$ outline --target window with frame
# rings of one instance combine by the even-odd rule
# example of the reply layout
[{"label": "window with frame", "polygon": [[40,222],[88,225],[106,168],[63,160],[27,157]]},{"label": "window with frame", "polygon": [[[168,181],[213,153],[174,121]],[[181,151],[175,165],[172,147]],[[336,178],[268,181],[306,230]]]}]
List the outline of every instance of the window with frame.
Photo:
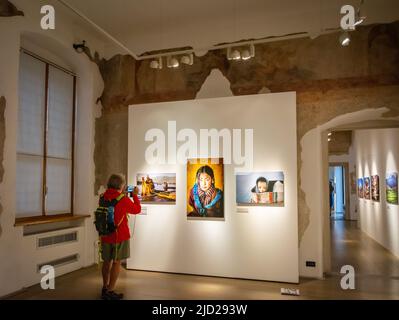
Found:
[{"label": "window with frame", "polygon": [[16,220],[35,217],[62,215],[73,215],[74,154],[75,107],[76,91],[76,78],[74,74],[25,50],[21,50],[20,57],[19,82],[18,138],[17,145],[16,182]]}]

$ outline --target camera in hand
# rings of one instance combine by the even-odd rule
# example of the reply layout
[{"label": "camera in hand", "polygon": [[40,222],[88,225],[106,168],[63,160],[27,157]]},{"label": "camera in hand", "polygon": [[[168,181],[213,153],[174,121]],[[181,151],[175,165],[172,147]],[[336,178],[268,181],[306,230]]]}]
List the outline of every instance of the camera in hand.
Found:
[{"label": "camera in hand", "polygon": [[127,188],[126,189],[125,191],[128,197],[133,197],[134,186],[130,185],[129,185],[125,187]]}]

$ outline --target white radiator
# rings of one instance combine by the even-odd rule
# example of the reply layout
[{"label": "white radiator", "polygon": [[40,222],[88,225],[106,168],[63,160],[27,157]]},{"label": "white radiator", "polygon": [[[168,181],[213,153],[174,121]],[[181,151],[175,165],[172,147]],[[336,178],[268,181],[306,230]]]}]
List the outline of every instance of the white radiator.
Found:
[{"label": "white radiator", "polygon": [[[25,280],[24,282],[26,287],[39,283],[44,275],[40,273],[41,267],[45,265],[53,265],[56,277],[79,269],[83,267],[83,259],[85,246],[84,231],[84,227],[71,228],[32,235],[23,236],[23,247],[24,253],[21,257],[21,263],[22,267],[21,272]],[[57,281],[55,279],[55,286]]]}]

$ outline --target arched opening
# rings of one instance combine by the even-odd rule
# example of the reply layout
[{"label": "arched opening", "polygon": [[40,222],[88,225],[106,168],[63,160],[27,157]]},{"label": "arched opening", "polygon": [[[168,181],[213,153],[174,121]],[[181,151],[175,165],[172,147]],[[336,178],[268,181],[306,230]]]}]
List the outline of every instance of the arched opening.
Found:
[{"label": "arched opening", "polygon": [[367,286],[377,288],[399,274],[398,241],[398,230],[399,224],[396,216],[398,212],[398,206],[387,199],[387,176],[391,173],[397,173],[399,166],[399,150],[395,142],[399,137],[399,121],[398,117],[386,118],[382,116],[387,109],[382,108],[374,110],[365,110],[335,118],[323,127],[321,131],[322,146],[323,192],[322,204],[323,212],[323,251],[324,273],[326,277],[341,277],[341,268],[346,265],[353,266],[358,286]]}]

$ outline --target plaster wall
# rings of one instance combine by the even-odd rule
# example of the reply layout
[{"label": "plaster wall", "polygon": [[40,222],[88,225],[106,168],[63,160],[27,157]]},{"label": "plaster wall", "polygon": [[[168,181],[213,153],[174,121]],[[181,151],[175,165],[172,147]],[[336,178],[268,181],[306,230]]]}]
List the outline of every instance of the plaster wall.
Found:
[{"label": "plaster wall", "polygon": [[356,130],[354,134],[355,139],[354,144],[356,151],[356,167],[357,177],[370,177],[370,181],[372,175],[379,175],[380,187],[380,201],[376,201],[364,199],[357,199],[359,209],[360,225],[361,230],[367,234],[399,258],[399,206],[394,204],[388,204],[386,201],[386,184],[385,179],[387,173],[399,172],[399,129],[377,129],[375,130]]},{"label": "plaster wall", "polygon": [[[50,31],[45,31],[40,28],[40,7],[46,3],[42,1],[34,1],[18,0],[13,2],[19,10],[24,11],[24,16],[0,18],[0,41],[2,45],[0,52],[0,96],[4,96],[4,118],[0,119],[4,132],[0,137],[5,147],[1,150],[3,157],[2,165],[4,172],[0,186],[0,200],[1,206],[0,223],[1,227],[0,236],[0,297],[19,290],[30,284],[36,279],[35,271],[28,269],[33,266],[25,261],[36,261],[36,252],[27,248],[35,247],[35,242],[27,243],[28,238],[23,236],[23,227],[15,227],[15,210],[16,204],[15,193],[17,129],[18,125],[18,91],[19,51],[22,44],[42,57],[60,63],[65,67],[77,74],[77,103],[75,177],[75,214],[91,214],[95,208],[96,202],[94,188],[94,128],[95,116],[99,114],[96,99],[103,89],[103,83],[97,66],[89,61],[84,55],[77,54],[72,48],[72,43],[83,35],[100,49],[102,45],[97,36],[92,34],[90,30],[80,29],[70,20],[70,16],[62,14],[62,10],[57,11],[56,30]],[[91,218],[86,220],[80,233],[80,242],[81,266],[92,265],[95,261],[94,251],[95,233]],[[60,248],[40,257],[46,261],[52,260],[63,256],[68,250],[64,251]]]}]

